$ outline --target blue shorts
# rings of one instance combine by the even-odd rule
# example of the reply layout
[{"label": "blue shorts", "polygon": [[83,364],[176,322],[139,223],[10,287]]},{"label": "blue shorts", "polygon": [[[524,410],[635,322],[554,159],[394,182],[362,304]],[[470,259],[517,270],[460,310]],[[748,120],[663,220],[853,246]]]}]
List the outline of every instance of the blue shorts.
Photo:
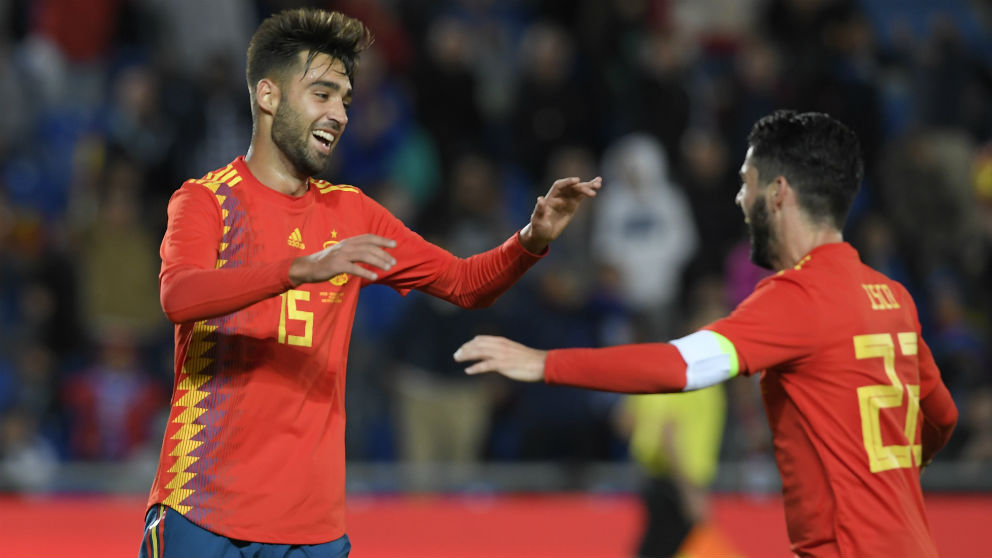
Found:
[{"label": "blue shorts", "polygon": [[156,504],[149,509],[146,515],[144,534],[138,558],[172,558],[212,557],[235,558],[246,557],[269,558],[304,558],[308,557],[347,558],[352,547],[347,535],[326,543],[307,545],[297,545],[253,542],[238,540],[215,534],[194,524],[178,512],[161,504]]}]

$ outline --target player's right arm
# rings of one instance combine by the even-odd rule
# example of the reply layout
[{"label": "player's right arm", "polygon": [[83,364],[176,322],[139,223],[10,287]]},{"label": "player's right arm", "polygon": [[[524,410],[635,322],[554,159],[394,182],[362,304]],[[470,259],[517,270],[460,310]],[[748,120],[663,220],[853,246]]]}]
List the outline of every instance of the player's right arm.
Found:
[{"label": "player's right arm", "polygon": [[168,207],[168,225],[160,250],[162,265],[159,278],[161,303],[166,316],[174,323],[196,321],[229,314],[303,283],[323,281],[344,272],[374,279],[376,272],[357,266],[356,261],[387,269],[395,260],[382,249],[395,244],[390,240],[372,235],[362,235],[309,255],[262,263],[252,262],[238,267],[218,268],[219,247],[223,239],[223,224],[220,209],[213,194],[199,184],[187,183],[173,194]]},{"label": "player's right arm", "polygon": [[543,381],[548,383],[623,393],[666,393],[697,390],[733,378],[738,372],[738,360],[734,346],[720,334],[705,329],[695,333],[668,343],[634,344],[603,348],[584,348],[543,351],[531,348],[502,337],[482,335],[475,337],[457,350],[454,357],[457,362],[477,361],[466,369],[467,374],[497,372],[515,380],[532,382]]},{"label": "player's right arm", "polygon": [[741,373],[749,374],[801,356],[809,350],[809,339],[815,338],[818,321],[799,309],[810,308],[808,296],[801,286],[786,277],[775,277],[763,283],[729,316],[685,337],[666,343],[633,344],[602,348],[579,348],[539,351],[501,337],[478,336],[465,344],[454,354],[457,362],[477,361],[465,370],[469,374],[496,372],[520,381],[543,381],[547,383],[625,393],[665,393],[695,390],[717,384]]},{"label": "player's right arm", "polygon": [[956,406],[943,382],[930,350],[921,337],[918,341],[918,359],[920,370],[920,409],[923,419],[921,427],[922,465],[929,464],[936,454],[948,441],[957,421],[958,413]]}]

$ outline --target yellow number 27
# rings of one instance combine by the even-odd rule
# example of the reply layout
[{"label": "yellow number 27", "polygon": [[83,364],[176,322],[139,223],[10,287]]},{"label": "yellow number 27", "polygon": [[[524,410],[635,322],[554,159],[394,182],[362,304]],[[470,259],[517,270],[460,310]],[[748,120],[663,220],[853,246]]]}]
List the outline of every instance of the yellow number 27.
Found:
[{"label": "yellow number 27", "polygon": [[[895,343],[890,333],[853,336],[856,359],[881,358],[890,384],[863,386],[858,389],[863,442],[868,455],[871,473],[875,473],[900,468],[910,468],[919,464],[921,460],[921,444],[914,444],[919,410],[919,385],[903,384],[896,373],[895,364]],[[904,397],[908,397],[904,434],[909,445],[884,445],[882,434],[881,409],[902,406]],[[915,332],[899,332],[896,336],[901,354],[906,356],[917,355],[918,340]]]},{"label": "yellow number 27", "polygon": [[[278,342],[294,346],[311,347],[313,340],[313,312],[306,311],[297,309],[297,300],[309,301],[310,295],[309,291],[292,290],[281,293],[281,301],[280,318],[278,332]],[[303,336],[287,334],[287,320],[304,321],[304,332]]]}]

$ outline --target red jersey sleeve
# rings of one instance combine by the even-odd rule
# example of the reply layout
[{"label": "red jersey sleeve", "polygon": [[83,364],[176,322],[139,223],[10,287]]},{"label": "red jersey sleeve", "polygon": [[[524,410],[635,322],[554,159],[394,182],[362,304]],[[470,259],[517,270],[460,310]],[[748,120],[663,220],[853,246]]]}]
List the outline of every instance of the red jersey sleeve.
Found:
[{"label": "red jersey sleeve", "polygon": [[416,288],[465,308],[482,308],[490,305],[545,254],[531,254],[521,244],[516,233],[499,246],[485,252],[463,259],[427,241],[406,226],[373,199],[365,197],[372,233],[397,241],[397,247],[391,251],[397,262],[387,273],[381,275],[377,282],[389,285],[405,295],[410,290]]},{"label": "red jersey sleeve", "polygon": [[929,348],[921,337],[918,341],[918,356],[920,368],[920,409],[924,418],[921,428],[922,463],[929,463],[935,455],[948,441],[957,421],[958,413],[956,406],[942,380],[938,369]]},{"label": "red jersey sleeve", "polygon": [[667,343],[635,344],[593,349],[587,348],[560,349],[549,351],[545,363],[545,383],[625,393],[661,393],[680,392],[686,387],[686,364],[679,351],[674,345]]},{"label": "red jersey sleeve", "polygon": [[812,299],[804,287],[790,277],[788,271],[768,278],[760,282],[753,293],[741,303],[731,314],[704,327],[725,336],[736,348],[739,365],[739,373],[749,375],[776,365],[792,361],[808,355],[812,349],[811,345],[818,337],[820,322]]},{"label": "red jersey sleeve", "polygon": [[159,278],[161,304],[166,315],[174,323],[197,321],[227,314],[284,291],[290,287],[289,270],[292,258],[265,264],[223,269],[216,269],[219,246],[223,235],[221,213],[215,197],[205,188],[195,183],[186,183],[172,195],[168,207],[168,225],[160,250],[162,265]]}]

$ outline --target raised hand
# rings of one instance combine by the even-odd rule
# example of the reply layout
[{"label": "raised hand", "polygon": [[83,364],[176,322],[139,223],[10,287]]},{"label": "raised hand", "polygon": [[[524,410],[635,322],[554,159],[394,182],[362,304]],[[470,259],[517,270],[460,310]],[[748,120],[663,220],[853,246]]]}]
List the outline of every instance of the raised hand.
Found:
[{"label": "raised hand", "polygon": [[318,252],[297,258],[291,265],[289,273],[290,279],[294,285],[325,281],[339,274],[344,273],[374,281],[378,278],[378,274],[359,265],[363,263],[388,271],[397,261],[384,248],[393,248],[397,245],[394,240],[371,234],[364,234],[343,240]]},{"label": "raised hand", "polygon": [[531,348],[503,337],[484,335],[479,335],[462,345],[454,354],[454,360],[458,362],[479,361],[466,368],[467,375],[489,372],[496,372],[514,380],[528,382],[536,382],[544,380],[545,361],[547,352]]},{"label": "raised hand", "polygon": [[546,246],[560,235],[569,222],[584,199],[595,197],[602,184],[602,179],[598,177],[583,183],[577,176],[556,180],[546,195],[538,197],[536,204],[529,223],[520,233],[521,242],[527,250],[536,253],[543,251]]}]

